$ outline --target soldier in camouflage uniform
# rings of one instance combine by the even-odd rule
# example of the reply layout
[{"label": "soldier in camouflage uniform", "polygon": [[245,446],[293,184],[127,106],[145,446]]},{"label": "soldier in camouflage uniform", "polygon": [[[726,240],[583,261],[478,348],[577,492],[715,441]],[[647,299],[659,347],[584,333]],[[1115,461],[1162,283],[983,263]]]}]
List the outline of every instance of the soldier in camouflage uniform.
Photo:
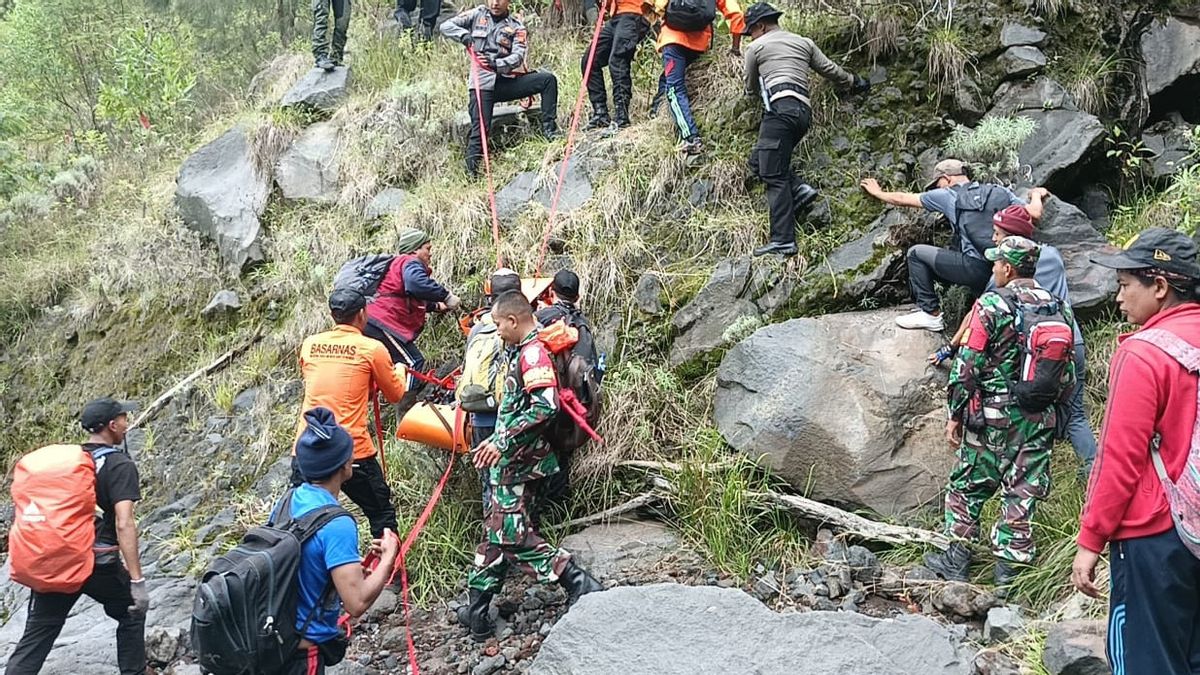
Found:
[{"label": "soldier in camouflage uniform", "polygon": [[[991,535],[992,552],[996,558],[995,577],[997,587],[1008,586],[1016,574],[1015,566],[1031,563],[1035,552],[1030,525],[1036,502],[1047,497],[1050,486],[1050,457],[1056,429],[1056,405],[1036,414],[1019,407],[1009,385],[1021,379],[1020,368],[1024,356],[1023,339],[1017,328],[1018,310],[1013,300],[1029,308],[1044,307],[1048,313],[1056,309],[1073,329],[1075,321],[1069,305],[1038,286],[1033,277],[1040,251],[1036,242],[1012,235],[984,254],[993,262],[998,289],[983,294],[973,306],[968,330],[952,367],[948,389],[948,440],[957,450],[957,462],[948,483],[945,505],[945,528],[950,535],[969,541],[977,537],[981,509],[999,488],[1002,492],[1002,509]],[[962,542],[954,542],[947,552],[926,555],[926,566],[949,580],[967,580],[971,552]],[[1059,391],[1069,397],[1074,384],[1074,363],[1068,358]]]},{"label": "soldier in camouflage uniform", "polygon": [[570,603],[586,593],[602,590],[602,585],[574,563],[569,553],[546,542],[538,531],[532,512],[536,481],[559,472],[558,459],[543,435],[544,426],[558,414],[557,379],[550,353],[537,336],[537,326],[530,303],[520,291],[509,291],[500,296],[493,305],[492,317],[505,344],[508,369],[494,434],[474,449],[476,467],[488,469],[487,480],[492,488],[483,523],[484,536],[476,551],[475,565],[468,577],[469,604],[460,610],[458,622],[469,627],[475,641],[485,641],[495,629],[489,617],[490,600],[501,588],[511,565],[543,582],[558,582],[566,589]]},{"label": "soldier in camouflage uniform", "polygon": [[[313,27],[312,48],[316,67],[329,72],[342,64],[350,20],[351,0],[313,0],[314,23]],[[333,24],[332,41],[330,37],[330,15],[331,9],[333,14]]]}]

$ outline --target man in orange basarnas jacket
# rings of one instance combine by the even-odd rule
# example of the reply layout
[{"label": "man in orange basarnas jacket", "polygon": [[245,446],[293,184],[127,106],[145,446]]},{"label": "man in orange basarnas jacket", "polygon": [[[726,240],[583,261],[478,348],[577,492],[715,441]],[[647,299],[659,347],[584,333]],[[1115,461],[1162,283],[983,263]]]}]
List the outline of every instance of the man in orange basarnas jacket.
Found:
[{"label": "man in orange basarnas jacket", "polygon": [[[303,413],[318,407],[328,408],[354,441],[352,477],[342,485],[342,491],[361,508],[368,520],[373,538],[381,538],[385,529],[397,530],[395,510],[368,426],[368,405],[376,387],[389,402],[396,402],[406,393],[405,365],[394,365],[386,347],[380,342],[361,334],[367,322],[366,298],[355,289],[335,289],[329,299],[330,313],[335,325],[333,329],[308,337],[301,346],[299,362],[305,388],[298,426],[297,437],[307,428]],[[292,485],[298,485],[306,481],[292,452]]]},{"label": "man in orange basarnas jacket", "polygon": [[740,57],[740,44],[745,28],[742,10],[737,0],[714,0],[693,0],[655,0],[655,12],[664,19],[658,35],[657,46],[665,66],[659,81],[659,90],[652,105],[652,116],[656,111],[658,102],[665,98],[673,121],[683,142],[681,148],[687,155],[698,155],[704,150],[699,130],[694,119],[686,88],[686,69],[709,50],[713,42],[714,32],[712,23],[718,10],[729,23],[732,36],[731,54]]}]

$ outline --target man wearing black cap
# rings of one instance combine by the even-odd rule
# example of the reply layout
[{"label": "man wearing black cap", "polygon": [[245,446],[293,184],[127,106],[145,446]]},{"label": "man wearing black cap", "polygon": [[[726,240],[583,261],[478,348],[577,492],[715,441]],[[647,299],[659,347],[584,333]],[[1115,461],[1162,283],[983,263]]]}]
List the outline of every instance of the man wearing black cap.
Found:
[{"label": "man wearing black cap", "polygon": [[141,499],[137,467],[126,452],[118,447],[124,443],[129,424],[128,414],[133,408],[107,397],[88,402],[80,414],[80,424],[90,435],[81,450],[91,454],[96,466],[96,504],[103,514],[96,520],[95,565],[92,574],[77,593],[40,593],[32,590],[24,634],[7,662],[6,675],[37,675],[76,602],[83,593],[104,606],[105,613],[118,622],[116,633],[118,664],[121,675],[142,675],[145,671],[146,657],[144,635],[145,619],[149,606],[149,597],[140,562],[138,536],[133,506]]},{"label": "man wearing black cap", "polygon": [[1197,528],[1196,436],[1197,432],[1197,372],[1200,368],[1200,265],[1195,241],[1183,232],[1162,228],[1147,228],[1119,254],[1092,256],[1092,262],[1116,270],[1118,286],[1117,304],[1125,318],[1139,329],[1121,336],[1110,364],[1108,396],[1101,437],[1083,511],[1072,573],[1074,587],[1092,597],[1101,597],[1094,571],[1106,546],[1108,550],[1110,618],[1106,654],[1113,673],[1194,673],[1200,660],[1200,549]]},{"label": "man wearing black cap", "polygon": [[[395,510],[368,426],[368,405],[376,389],[392,404],[405,394],[405,367],[401,364],[394,365],[384,344],[361,334],[367,321],[366,298],[355,289],[341,288],[333,291],[329,299],[330,314],[336,324],[334,329],[308,337],[301,346],[299,363],[305,389],[297,431],[298,438],[306,428],[303,413],[317,407],[329,408],[354,441],[355,474],[341,487],[348,497],[362,509],[369,522],[373,536],[380,537],[385,529],[397,530]],[[297,462],[293,461],[292,484],[298,486],[306,477]]]},{"label": "man wearing black cap", "polygon": [[[357,529],[353,517],[346,514],[333,518],[304,543],[298,575],[298,596],[295,628],[304,633],[296,655],[284,671],[284,675],[321,675],[326,664],[339,662],[347,646],[338,622],[342,608],[353,617],[361,616],[376,600],[387,583],[398,556],[399,541],[393,530],[385,528],[371,544],[372,551],[380,557],[379,565],[365,574],[360,564]],[[295,463],[305,478],[276,508],[287,502],[292,518],[298,519],[318,508],[338,505],[338,495],[354,475],[354,441],[328,409],[317,407],[305,413],[303,419],[304,428],[295,444]],[[332,583],[340,602],[318,608],[325,591]]]},{"label": "man wearing black cap", "polygon": [[855,93],[868,92],[871,85],[865,80],[844,70],[827,58],[813,41],[780,28],[777,21],[783,13],[763,1],[751,6],[745,14],[745,32],[753,41],[745,53],[745,90],[748,95],[761,97],[765,109],[760,126],[758,140],[750,156],[750,167],[766,184],[770,215],[770,243],[754,250],[754,255],[775,254],[787,256],[795,255],[795,213],[813,202],[819,194],[815,188],[798,180],[791,170],[792,151],[808,131],[811,123],[809,82],[811,70]]}]

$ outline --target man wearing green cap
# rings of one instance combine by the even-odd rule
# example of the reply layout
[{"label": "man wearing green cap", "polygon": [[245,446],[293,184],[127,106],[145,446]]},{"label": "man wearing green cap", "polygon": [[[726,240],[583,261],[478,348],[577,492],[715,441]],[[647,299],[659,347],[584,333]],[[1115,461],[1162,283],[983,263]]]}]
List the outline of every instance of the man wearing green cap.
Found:
[{"label": "man wearing green cap", "polygon": [[[432,278],[430,237],[424,231],[414,228],[407,228],[400,234],[397,247],[399,251],[379,285],[375,300],[368,305],[368,322],[364,334],[380,341],[387,347],[394,363],[404,363],[410,370],[425,371],[425,359],[414,342],[423,329],[429,311],[445,312],[458,309],[461,303],[459,297]],[[414,392],[419,388],[410,376],[409,391]]]},{"label": "man wearing green cap", "polygon": [[[1016,566],[1031,563],[1035,552],[1030,525],[1036,502],[1047,497],[1050,485],[1050,459],[1059,408],[1069,402],[1076,377],[1071,349],[1075,321],[1070,306],[1039,286],[1034,278],[1040,251],[1035,241],[1012,235],[984,253],[992,265],[997,288],[982,295],[973,306],[967,331],[951,369],[948,390],[947,440],[957,451],[957,462],[948,482],[945,506],[946,533],[970,542],[978,535],[980,514],[986,501],[1001,489],[1003,506],[991,534],[996,586],[1007,587],[1018,572]],[[971,557],[968,547],[956,540],[947,551],[926,555],[925,565],[945,579],[966,581]],[[1049,360],[1050,351],[1041,351],[1030,376],[1025,354],[1030,344],[1058,345],[1057,360]],[[1028,392],[1036,390],[1041,399],[1035,404]]]}]

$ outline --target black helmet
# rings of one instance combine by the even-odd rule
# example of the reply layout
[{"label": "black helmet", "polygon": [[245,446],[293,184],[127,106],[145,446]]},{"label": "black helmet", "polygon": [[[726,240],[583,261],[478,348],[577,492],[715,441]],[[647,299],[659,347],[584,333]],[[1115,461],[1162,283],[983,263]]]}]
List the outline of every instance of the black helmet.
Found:
[{"label": "black helmet", "polygon": [[744,15],[745,28],[743,32],[744,35],[749,35],[751,26],[765,20],[776,20],[783,15],[782,11],[777,9],[765,2],[757,2],[748,8]]}]

